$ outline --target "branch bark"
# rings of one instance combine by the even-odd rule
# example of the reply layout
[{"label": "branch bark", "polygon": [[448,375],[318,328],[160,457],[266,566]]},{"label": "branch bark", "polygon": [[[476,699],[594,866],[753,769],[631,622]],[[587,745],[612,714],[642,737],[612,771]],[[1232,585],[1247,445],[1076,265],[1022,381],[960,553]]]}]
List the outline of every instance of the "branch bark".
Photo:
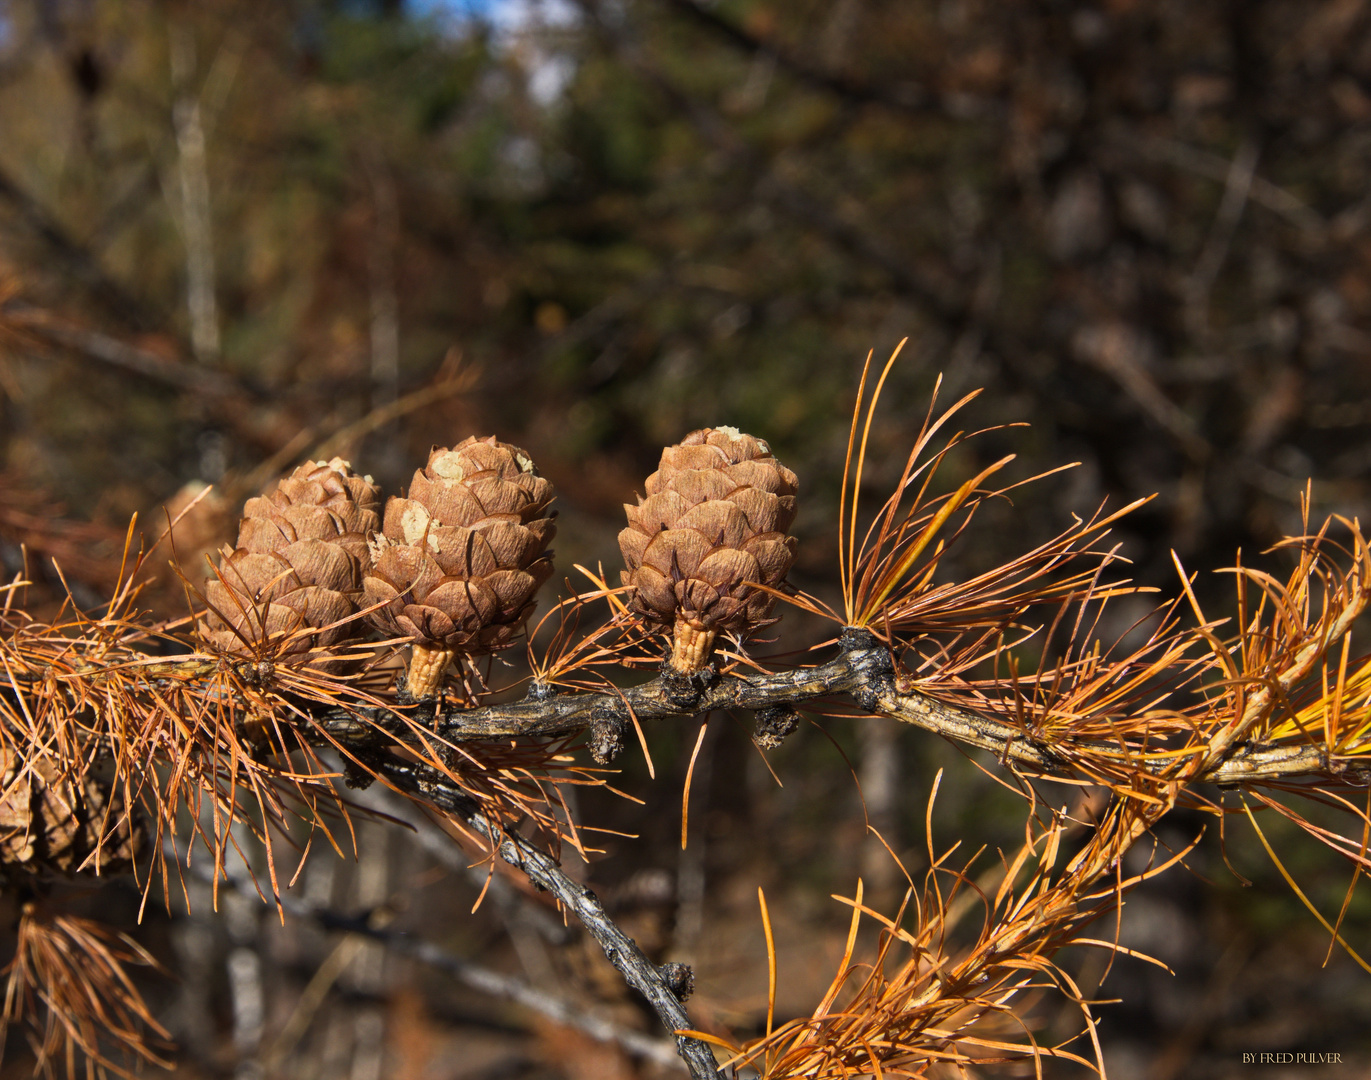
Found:
[{"label": "branch bark", "polygon": [[471,830],[483,838],[502,859],[523,872],[537,885],[545,889],[581,921],[628,984],[644,996],[669,1032],[675,1035],[678,1052],[695,1080],[716,1080],[720,1075],[714,1055],[706,1042],[678,1033],[693,1027],[673,985],[671,976],[651,962],[631,939],[610,918],[593,892],[564,874],[553,858],[523,838],[495,828],[463,791],[433,769],[417,764],[386,762],[385,779],[395,787],[459,818]]},{"label": "branch bark", "polygon": [[[867,632],[847,630],[840,655],[821,665],[747,676],[712,677],[696,685],[697,695],[685,700],[661,678],[614,693],[576,693],[544,698],[537,694],[522,702],[444,711],[434,718],[433,731],[450,742],[570,734],[605,720],[646,722],[686,718],[714,710],[750,710],[846,695],[863,712],[888,716],[928,730],[958,743],[992,753],[1024,774],[1048,780],[1098,782],[1113,774],[1112,764],[1127,774],[1142,769],[1160,778],[1167,774],[1167,765],[1139,760],[1138,753],[1115,744],[1083,740],[1046,743],[1017,726],[917,691],[897,690],[888,649]],[[1334,757],[1317,745],[1238,746],[1188,781],[1230,785],[1322,778],[1357,787],[1371,786],[1371,762],[1355,757]],[[318,717],[321,732],[344,746],[364,747],[392,742],[397,714],[379,709],[337,710]]]}]

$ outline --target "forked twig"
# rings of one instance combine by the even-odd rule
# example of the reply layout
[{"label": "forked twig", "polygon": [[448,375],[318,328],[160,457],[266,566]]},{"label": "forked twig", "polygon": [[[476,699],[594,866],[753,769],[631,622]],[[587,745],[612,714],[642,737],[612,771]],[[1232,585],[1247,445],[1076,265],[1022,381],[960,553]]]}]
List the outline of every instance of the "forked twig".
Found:
[{"label": "forked twig", "polygon": [[651,962],[609,916],[592,891],[570,879],[550,856],[521,836],[495,827],[480,811],[468,794],[446,777],[425,766],[398,763],[386,770],[385,779],[401,791],[453,815],[503,859],[550,893],[585,926],[627,982],[645,997],[668,1031],[676,1036],[677,1051],[696,1080],[713,1080],[718,1074],[717,1064],[706,1043],[681,1033],[692,1028],[678,993],[680,981]]}]

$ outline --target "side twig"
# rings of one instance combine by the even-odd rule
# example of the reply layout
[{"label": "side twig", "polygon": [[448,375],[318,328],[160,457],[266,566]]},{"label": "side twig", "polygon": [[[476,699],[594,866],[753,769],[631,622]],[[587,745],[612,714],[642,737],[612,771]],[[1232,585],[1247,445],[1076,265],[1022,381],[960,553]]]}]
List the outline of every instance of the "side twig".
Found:
[{"label": "side twig", "polygon": [[[458,817],[468,829],[485,840],[503,860],[522,871],[537,885],[551,892],[557,900],[580,920],[628,984],[644,996],[670,1033],[692,1029],[692,1024],[673,986],[681,981],[651,962],[638,947],[610,918],[594,893],[562,872],[554,859],[523,838],[497,829],[476,807],[468,795],[437,771],[419,764],[386,762],[385,779],[405,793],[420,796],[426,802]],[[676,1048],[695,1080],[714,1080],[720,1075],[713,1052],[703,1041],[677,1034]]]}]

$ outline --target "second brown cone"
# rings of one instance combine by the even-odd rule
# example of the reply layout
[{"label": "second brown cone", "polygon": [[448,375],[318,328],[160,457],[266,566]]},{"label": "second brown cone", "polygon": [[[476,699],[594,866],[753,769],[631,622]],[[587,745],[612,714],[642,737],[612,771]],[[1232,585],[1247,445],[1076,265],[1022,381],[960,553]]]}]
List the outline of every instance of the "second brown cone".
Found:
[{"label": "second brown cone", "polygon": [[556,530],[551,511],[553,490],[523,450],[490,438],[472,437],[452,449],[434,448],[425,467],[415,472],[407,497],[387,501],[382,532],[371,542],[372,566],[364,581],[365,605],[381,605],[368,616],[382,632],[414,641],[407,684],[415,698],[435,695],[448,664],[456,654],[484,655],[512,645],[533,611],[536,591],[553,572],[552,555],[546,549]]}]

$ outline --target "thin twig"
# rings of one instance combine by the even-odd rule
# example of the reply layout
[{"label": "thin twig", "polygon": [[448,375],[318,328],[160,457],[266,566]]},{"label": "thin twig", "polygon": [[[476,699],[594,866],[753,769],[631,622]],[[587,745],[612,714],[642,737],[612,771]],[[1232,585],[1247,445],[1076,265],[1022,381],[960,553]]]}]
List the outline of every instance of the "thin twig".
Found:
[{"label": "thin twig", "polygon": [[493,872],[489,865],[475,864],[447,832],[417,803],[401,797],[379,785],[373,785],[364,791],[354,793],[353,797],[358,804],[400,821],[414,829],[414,838],[423,850],[448,870],[467,876],[477,888],[486,890],[489,898],[511,923],[532,928],[547,942],[557,945],[567,944],[572,935],[561,919],[531,898],[524,895],[508,880]]},{"label": "thin twig", "polygon": [[763,40],[718,14],[713,8],[692,0],[666,0],[670,6],[744,51],[769,58],[803,84],[832,93],[845,100],[859,104],[877,104],[917,115],[946,115],[950,113],[936,96],[912,82],[890,84],[860,79],[844,73],[825,71],[808,63],[777,42]]},{"label": "thin twig", "polygon": [[1209,302],[1212,286],[1229,253],[1234,233],[1248,201],[1260,152],[1258,144],[1248,137],[1240,145],[1226,176],[1224,193],[1203,249],[1195,267],[1184,286],[1186,316],[1191,334],[1199,341],[1206,341],[1210,332]]},{"label": "thin twig", "polygon": [[83,356],[176,388],[215,398],[241,397],[247,388],[236,380],[217,371],[176,361],[109,336],[54,317],[41,310],[18,301],[11,301],[0,307],[0,313],[5,323],[56,346],[70,350]]},{"label": "thin twig", "polygon": [[[534,883],[546,889],[582,922],[629,985],[643,994],[668,1031],[674,1033],[692,1029],[692,1025],[666,974],[645,956],[634,941],[613,922],[593,892],[564,874],[553,858],[522,837],[496,829],[477,808],[468,795],[439,772],[421,764],[393,762],[385,767],[386,780],[401,790],[421,797],[427,802],[457,816],[473,832],[485,840],[502,859],[524,872]],[[676,1035],[676,1049],[696,1080],[715,1080],[719,1074],[713,1053],[703,1041],[684,1035]]]}]

